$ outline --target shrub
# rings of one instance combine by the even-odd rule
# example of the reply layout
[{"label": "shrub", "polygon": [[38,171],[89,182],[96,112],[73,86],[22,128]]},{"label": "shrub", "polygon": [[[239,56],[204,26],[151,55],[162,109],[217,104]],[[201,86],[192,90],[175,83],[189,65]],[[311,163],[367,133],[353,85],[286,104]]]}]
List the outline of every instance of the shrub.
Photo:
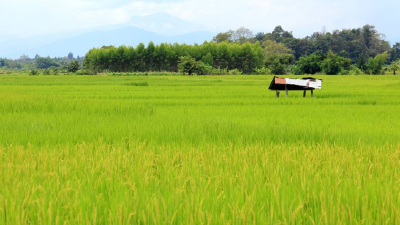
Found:
[{"label": "shrub", "polygon": [[56,67],[52,67],[51,69],[54,75],[58,75],[59,73],[59,69]]},{"label": "shrub", "polygon": [[43,75],[50,75],[51,73],[49,69],[45,69],[44,71],[43,69]]},{"label": "shrub", "polygon": [[202,62],[201,64],[192,57],[190,56],[184,56],[180,58],[178,66],[179,72],[183,74],[193,75],[194,74],[197,72],[202,72],[202,68],[200,67],[204,64]]},{"label": "shrub", "polygon": [[325,60],[326,56],[320,52],[316,52],[308,56],[304,56],[300,57],[298,61],[297,60],[296,65],[294,68],[294,74],[298,75],[307,74],[314,74],[318,73],[322,71],[321,67],[321,63]]},{"label": "shrub", "polygon": [[229,70],[228,74],[231,75],[242,75],[242,72],[241,71],[237,69],[232,69],[234,70]]},{"label": "shrub", "polygon": [[34,76],[35,75],[39,75],[39,71],[37,70],[31,70],[29,74],[29,75]]},{"label": "shrub", "polygon": [[77,60],[73,61],[68,65],[68,67],[67,71],[73,73],[77,72],[78,71],[80,66],[79,65],[79,61]]},{"label": "shrub", "polygon": [[383,66],[387,59],[388,55],[387,51],[383,53],[378,55],[373,58],[372,57],[370,58],[369,59],[366,65],[367,65],[367,70],[365,71],[364,72],[368,74],[377,75],[384,73],[383,72]]},{"label": "shrub", "polygon": [[228,74],[228,70],[227,68],[223,69],[222,70],[219,66],[218,68],[214,68],[213,71],[213,75],[224,75]]},{"label": "shrub", "polygon": [[329,51],[325,59],[325,60],[322,61],[320,65],[323,72],[327,75],[336,75],[340,73],[345,70],[348,70],[351,64],[351,60],[346,58],[341,57],[331,51]]},{"label": "shrub", "polygon": [[350,65],[350,70],[349,70],[347,75],[362,75],[364,74],[362,70],[356,66],[352,65],[351,67]]},{"label": "shrub", "polygon": [[144,82],[146,81],[142,82],[135,82],[127,83],[124,85],[131,86],[149,86],[148,82]]},{"label": "shrub", "polygon": [[254,69],[258,75],[267,75],[271,74],[271,70],[269,68],[263,67],[261,68],[256,68]]},{"label": "shrub", "polygon": [[78,75],[97,75],[97,72],[96,72],[92,70],[80,70],[75,73]]}]

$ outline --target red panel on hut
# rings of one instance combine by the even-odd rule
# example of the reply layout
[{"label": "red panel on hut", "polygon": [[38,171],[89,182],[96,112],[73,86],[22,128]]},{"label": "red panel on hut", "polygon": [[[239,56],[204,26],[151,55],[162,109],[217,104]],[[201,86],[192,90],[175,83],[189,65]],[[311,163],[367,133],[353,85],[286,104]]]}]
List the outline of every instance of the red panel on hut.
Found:
[{"label": "red panel on hut", "polygon": [[275,80],[275,84],[286,84],[286,79],[284,78],[280,78],[276,77]]}]

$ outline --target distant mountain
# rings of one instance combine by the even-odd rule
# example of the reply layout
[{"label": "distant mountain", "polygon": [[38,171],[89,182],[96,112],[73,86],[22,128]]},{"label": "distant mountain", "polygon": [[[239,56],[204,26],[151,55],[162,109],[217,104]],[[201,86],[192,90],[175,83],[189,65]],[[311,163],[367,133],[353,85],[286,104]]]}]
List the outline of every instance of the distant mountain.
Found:
[{"label": "distant mountain", "polygon": [[203,26],[174,17],[166,13],[159,13],[141,17],[132,17],[126,24],[111,25],[85,30],[45,35],[21,39],[8,40],[5,38],[0,39],[0,57],[14,58],[18,58],[23,54],[33,57],[37,54],[41,56],[48,56],[52,57],[65,56],[70,52],[74,52],[74,56],[84,56],[92,47],[100,47],[106,45],[130,45],[135,46],[141,42],[147,44],[152,40],[156,45],[162,42],[175,43],[173,42],[192,44],[211,40],[215,33],[198,31],[208,30]]},{"label": "distant mountain", "polygon": [[135,46],[142,42],[146,45],[152,40],[156,45],[164,42],[171,43],[181,43],[192,44],[197,43],[201,44],[205,41],[210,41],[214,34],[209,32],[198,32],[174,36],[167,36],[161,35],[138,28],[132,27],[127,27],[110,31],[98,31],[92,32],[75,37],[62,40],[30,50],[19,52],[15,52],[7,57],[16,58],[23,54],[33,57],[37,54],[41,56],[48,56],[52,57],[57,56],[65,56],[70,52],[74,53],[75,56],[84,56],[91,48],[95,47],[110,46],[110,45],[117,46],[124,45],[131,46]]},{"label": "distant mountain", "polygon": [[[62,33],[43,35],[33,37],[25,38],[15,38],[3,40],[0,40],[0,58],[2,57],[13,58],[17,58],[23,54],[27,54],[27,52],[35,48],[42,46],[47,45],[56,41],[69,38],[74,37],[85,32],[70,32],[68,33]],[[35,55],[29,55],[32,57],[36,56]]]}]

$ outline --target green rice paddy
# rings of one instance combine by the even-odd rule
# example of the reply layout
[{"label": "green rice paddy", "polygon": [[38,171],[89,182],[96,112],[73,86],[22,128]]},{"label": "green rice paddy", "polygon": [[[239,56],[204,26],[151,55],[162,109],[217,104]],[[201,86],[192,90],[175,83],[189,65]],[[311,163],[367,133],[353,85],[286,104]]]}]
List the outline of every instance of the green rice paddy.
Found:
[{"label": "green rice paddy", "polygon": [[0,224],[400,224],[400,76],[316,76],[324,80],[322,90],[315,91],[315,98],[302,98],[302,92],[289,92],[289,98],[276,98],[275,93],[268,90],[272,76],[47,76],[2,75],[0,79]]}]

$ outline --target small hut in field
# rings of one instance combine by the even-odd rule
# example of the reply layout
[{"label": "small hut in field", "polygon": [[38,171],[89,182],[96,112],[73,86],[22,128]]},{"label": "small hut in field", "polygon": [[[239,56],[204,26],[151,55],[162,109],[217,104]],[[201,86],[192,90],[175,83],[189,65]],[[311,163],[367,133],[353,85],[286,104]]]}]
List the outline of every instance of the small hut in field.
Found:
[{"label": "small hut in field", "polygon": [[279,99],[280,91],[285,91],[286,93],[286,97],[288,97],[288,92],[291,91],[303,91],[303,97],[306,97],[306,93],[308,90],[311,91],[311,97],[314,97],[314,90],[317,89],[322,89],[322,79],[317,79],[310,77],[302,78],[302,79],[280,78],[275,76],[270,85],[269,89],[272,91],[276,91],[276,97],[278,97]]}]

